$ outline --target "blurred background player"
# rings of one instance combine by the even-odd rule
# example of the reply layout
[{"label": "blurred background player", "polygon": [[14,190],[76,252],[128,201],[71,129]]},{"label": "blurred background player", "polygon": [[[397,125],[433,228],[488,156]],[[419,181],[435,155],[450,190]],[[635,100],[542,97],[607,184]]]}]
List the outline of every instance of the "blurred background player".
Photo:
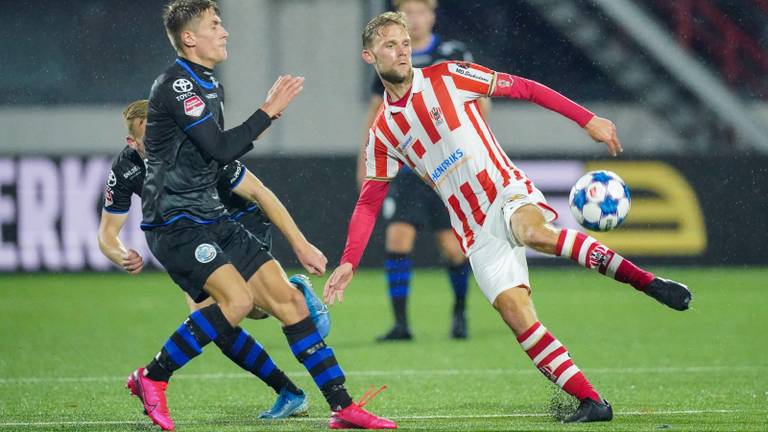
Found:
[{"label": "blurred background player", "polygon": [[[404,167],[392,182],[389,194],[383,208],[383,216],[387,221],[385,237],[386,260],[385,265],[390,299],[395,320],[393,328],[376,339],[380,341],[403,341],[412,339],[407,314],[407,304],[412,273],[412,260],[411,256],[418,231],[429,230],[433,232],[440,253],[447,265],[447,272],[454,296],[453,314],[450,334],[452,338],[463,339],[467,337],[466,298],[470,267],[452,231],[448,213],[440,199],[408,167]],[[455,40],[443,40],[440,35],[433,33],[436,17],[437,0],[396,0],[392,2],[396,9],[405,14],[408,22],[413,52],[413,66],[423,67],[449,60],[473,61],[473,56],[463,43]],[[380,79],[375,76],[371,88],[371,97],[366,118],[365,135],[382,106],[385,89]],[[365,143],[358,154],[357,169],[357,179],[359,188],[365,180]],[[481,111],[486,115],[490,107],[490,102],[486,97],[480,100]]]},{"label": "blurred background player", "polygon": [[[131,274],[141,273],[143,266],[143,258],[136,250],[126,248],[119,236],[128,216],[132,195],[141,196],[142,187],[146,173],[144,162],[144,140],[148,100],[137,100],[128,105],[122,114],[127,128],[126,146],[114,160],[105,188],[103,209],[98,234],[99,248],[111,261]],[[308,267],[307,251],[315,247],[305,238],[277,197],[256,178],[238,160],[221,169],[217,190],[220,197],[234,219],[239,221],[271,250],[271,223],[262,208],[275,220],[278,227],[293,247],[299,260]],[[269,385],[279,394],[272,409],[261,413],[260,418],[280,418],[307,413],[308,407],[307,396],[276,367],[272,368],[273,362],[262,346],[254,340],[252,346],[246,346],[247,331],[240,329],[244,343],[238,353],[231,353],[243,364],[248,355],[253,355],[252,365],[249,371]],[[313,318],[324,337],[329,333],[330,325],[327,309],[314,294],[308,279],[303,275],[293,275],[290,280],[304,295]],[[196,304],[185,292],[185,297],[191,313],[212,304],[214,300],[208,299]],[[254,310],[248,318],[259,319],[269,317],[264,312]],[[234,193],[235,188],[239,194],[253,197],[253,200],[247,200]]]}]

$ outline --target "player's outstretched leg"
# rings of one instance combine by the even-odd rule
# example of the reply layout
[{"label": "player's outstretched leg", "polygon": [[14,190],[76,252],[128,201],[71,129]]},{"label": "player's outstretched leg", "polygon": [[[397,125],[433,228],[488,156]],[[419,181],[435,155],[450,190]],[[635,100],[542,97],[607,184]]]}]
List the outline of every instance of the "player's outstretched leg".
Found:
[{"label": "player's outstretched leg", "polygon": [[345,376],[336,359],[333,350],[327,346],[309,317],[295,324],[286,326],[283,330],[293,353],[308,371],[328,402],[333,412],[330,423],[332,427],[341,424],[348,428],[383,429],[393,429],[397,427],[395,423],[390,420],[376,416],[363,409],[360,405],[354,403],[344,386]]},{"label": "player's outstretched leg", "polygon": [[391,303],[395,321],[394,325],[390,331],[378,337],[377,340],[382,342],[391,341],[405,341],[413,339],[409,327],[407,317],[407,307],[412,271],[412,260],[408,254],[393,253],[389,252],[385,264],[388,286],[388,292]]},{"label": "player's outstretched leg", "polygon": [[284,324],[283,331],[293,354],[303,364],[326,399],[335,418],[340,419],[354,427],[368,429],[383,429],[396,428],[396,423],[374,415],[353,402],[344,385],[345,376],[336,359],[332,349],[328,347],[309,316],[303,296],[290,286],[276,260],[270,260],[262,266],[249,280],[257,305],[268,310]]},{"label": "player's outstretched leg", "polygon": [[212,304],[191,314],[170,337],[155,358],[144,368],[140,368],[129,375],[126,385],[132,395],[137,396],[142,402],[145,414],[156,424],[164,430],[171,430],[175,427],[170,416],[165,395],[168,382],[173,372],[181,368],[193,358],[202,353],[202,348],[212,341],[229,334],[234,330],[223,314],[218,304]]},{"label": "player's outstretched leg", "polygon": [[595,269],[600,273],[623,283],[629,284],[638,290],[650,296],[666,306],[679,311],[688,310],[692,295],[684,284],[654,276],[653,273],[643,270],[611,249],[605,246],[589,235],[574,230],[560,229],[555,249],[555,254],[562,257],[566,257],[578,263],[588,269]]},{"label": "player's outstretched leg", "polygon": [[608,421],[612,419],[612,409],[607,401],[603,400],[586,377],[575,364],[566,348],[537,319],[527,287],[521,286],[504,291],[496,297],[493,304],[509,327],[513,330],[522,348],[541,372],[564,391],[582,402],[575,413],[565,421],[580,422]]},{"label": "player's outstretched leg", "polygon": [[643,292],[666,306],[679,311],[688,310],[692,296],[686,285],[673,281],[657,277],[652,273],[640,268],[614,251],[603,245],[594,238],[576,230],[554,228],[547,224],[540,209],[533,205],[525,205],[518,210],[511,216],[511,226],[515,239],[522,244],[543,253],[564,257],[572,260],[589,269],[595,269],[602,274],[623,283],[629,284],[639,291]]}]

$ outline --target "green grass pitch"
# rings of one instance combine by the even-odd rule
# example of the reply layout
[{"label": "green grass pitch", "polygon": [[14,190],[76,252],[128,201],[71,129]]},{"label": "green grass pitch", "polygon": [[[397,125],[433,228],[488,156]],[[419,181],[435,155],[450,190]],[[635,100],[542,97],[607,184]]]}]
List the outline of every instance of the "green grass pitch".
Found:
[{"label": "green grass pitch", "polygon": [[[551,417],[551,403],[564,403],[548,381],[536,370],[474,284],[469,297],[470,340],[456,342],[448,339],[451,296],[446,275],[441,270],[416,269],[409,312],[416,341],[405,344],[376,344],[372,340],[392,323],[381,271],[361,271],[347,292],[345,303],[332,307],[333,328],[329,341],[348,376],[348,388],[357,397],[370,386],[386,384],[390,387],[367,406],[375,412],[398,420],[402,429],[435,430],[574,430],[685,431],[768,430],[768,269],[688,268],[653,269],[689,284],[694,293],[693,309],[684,313],[672,311],[628,287],[575,267],[531,269],[534,299],[542,322],[568,347],[577,364],[616,410],[613,423],[562,426]],[[139,403],[123,389],[124,377],[132,370],[148,361],[188,313],[180,292],[164,274],[152,273],[137,276],[102,274],[0,276],[0,430],[155,430],[140,412]],[[169,388],[169,403],[178,431],[314,430],[327,428],[328,408],[312,381],[290,354],[276,319],[246,322],[245,327],[267,348],[277,363],[308,392],[312,406],[308,417],[284,421],[260,421],[255,416],[274,401],[273,391],[232,364],[212,345],[174,377]],[[321,292],[323,280],[315,278],[316,291]]]}]

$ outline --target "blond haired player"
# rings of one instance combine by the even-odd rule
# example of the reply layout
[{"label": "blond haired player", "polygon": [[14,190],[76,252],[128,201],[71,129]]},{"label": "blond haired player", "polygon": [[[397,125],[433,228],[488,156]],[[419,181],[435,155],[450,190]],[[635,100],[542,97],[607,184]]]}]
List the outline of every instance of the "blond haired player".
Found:
[{"label": "blond haired player", "polygon": [[373,18],[363,32],[363,59],[375,68],[387,91],[386,105],[370,130],[366,162],[368,180],[364,184],[350,222],[348,238],[341,262],[325,284],[325,301],[341,300],[364,250],[391,179],[406,164],[437,192],[450,211],[453,230],[467,254],[481,290],[516,336],[521,346],[543,374],[582,403],[566,422],[608,421],[612,419],[612,407],[599,394],[575,364],[564,346],[540,323],[532,303],[525,254],[525,246],[547,254],[566,257],[588,268],[627,284],[676,310],[687,310],[692,295],[684,285],[656,277],[583,233],[550,225],[557,215],[531,180],[506,157],[477,107],[477,99],[486,96],[528,100],[567,117],[583,128],[593,140],[607,144],[609,153],[615,156],[622,151],[613,123],[592,113],[558,93],[536,82],[469,63],[447,62],[421,69],[412,67],[410,40],[404,15],[388,12]]},{"label": "blond haired player", "polygon": [[[412,339],[407,312],[407,305],[410,292],[413,263],[411,256],[418,233],[431,231],[442,259],[446,265],[446,271],[454,297],[450,335],[453,339],[465,339],[468,335],[466,311],[466,296],[470,271],[469,264],[451,230],[450,217],[439,197],[409,169],[405,166],[392,182],[382,213],[387,223],[385,235],[385,247],[386,255],[385,268],[388,285],[388,292],[394,317],[394,325],[389,331],[378,337],[378,341],[406,341]],[[412,62],[415,67],[425,67],[449,60],[473,61],[473,56],[462,42],[443,38],[432,31],[436,21],[437,0],[395,0],[392,5],[399,11],[404,13],[407,19],[412,48]],[[371,88],[371,95],[365,125],[366,135],[383,104],[385,87],[377,76]],[[360,187],[365,179],[365,142],[358,156],[357,176]],[[486,115],[490,107],[489,98],[480,98],[480,110]]]}]

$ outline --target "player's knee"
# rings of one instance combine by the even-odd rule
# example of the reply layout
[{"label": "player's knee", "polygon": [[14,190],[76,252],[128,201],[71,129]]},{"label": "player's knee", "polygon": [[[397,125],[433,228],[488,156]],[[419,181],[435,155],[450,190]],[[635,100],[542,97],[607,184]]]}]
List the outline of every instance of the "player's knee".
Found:
[{"label": "player's knee", "polygon": [[515,231],[516,239],[524,245],[535,250],[542,251],[548,250],[552,244],[549,232],[542,226],[533,225],[522,227]]},{"label": "player's knee", "polygon": [[530,307],[530,296],[527,287],[523,286],[519,286],[505,291],[498,295],[493,304],[494,308],[503,315],[506,313],[517,314],[525,309]]},{"label": "player's knee", "polygon": [[290,302],[297,312],[301,315],[305,315],[309,313],[304,295],[297,289],[291,289],[292,293],[290,297]]},{"label": "player's knee", "polygon": [[230,296],[225,300],[220,303],[220,307],[226,311],[225,314],[234,318],[239,322],[250,314],[253,309],[254,305],[253,299],[250,293],[246,290],[241,290],[243,291]]}]

